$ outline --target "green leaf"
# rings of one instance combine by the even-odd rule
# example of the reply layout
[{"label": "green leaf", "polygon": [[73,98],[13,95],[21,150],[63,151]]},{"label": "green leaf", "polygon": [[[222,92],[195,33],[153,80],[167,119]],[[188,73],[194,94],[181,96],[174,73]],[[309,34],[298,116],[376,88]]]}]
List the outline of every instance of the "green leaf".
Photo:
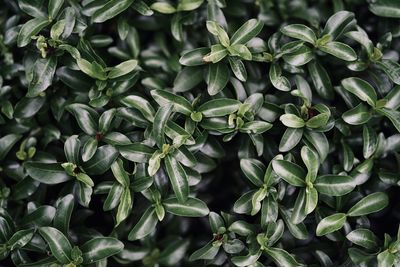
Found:
[{"label": "green leaf", "polygon": [[341,229],[346,221],[346,214],[342,213],[337,213],[329,216],[321,220],[317,226],[316,232],[317,236],[323,236]]},{"label": "green leaf", "polygon": [[209,62],[216,63],[220,61],[228,55],[228,50],[223,46],[219,44],[217,44],[211,46],[211,52],[204,56],[203,59],[204,62]]},{"label": "green leaf", "polygon": [[388,197],[385,193],[381,192],[376,192],[371,194],[370,194],[359,201],[349,210],[347,214],[352,217],[366,215],[377,212],[383,209],[387,206],[389,202],[389,198]]},{"label": "green leaf", "polygon": [[306,64],[311,61],[314,57],[314,52],[312,49],[305,45],[304,45],[295,51],[291,53],[286,53],[283,55],[283,59],[288,63],[291,65],[296,66],[302,66]]},{"label": "green leaf", "polygon": [[313,131],[306,131],[304,135],[306,140],[310,143],[307,145],[315,148],[315,149],[318,153],[320,160],[322,164],[325,160],[329,152],[329,143],[327,138],[324,133],[317,132]]},{"label": "green leaf", "polygon": [[17,1],[19,8],[24,12],[28,14],[33,17],[44,17],[47,15],[46,14],[43,9],[43,5],[42,1],[36,0],[20,0],[18,1]]},{"label": "green leaf", "polygon": [[355,77],[351,77],[342,80],[341,83],[344,89],[355,95],[363,101],[366,101],[370,106],[374,107],[377,100],[377,96],[375,91],[373,87],[367,82],[359,78]]},{"label": "green leaf", "polygon": [[326,195],[333,196],[340,196],[345,195],[351,192],[355,188],[356,184],[353,178],[349,176],[339,175],[333,175],[327,174],[329,175],[318,176],[314,184],[314,185],[318,192]]},{"label": "green leaf", "polygon": [[128,60],[121,63],[111,68],[110,72],[108,73],[108,77],[109,79],[113,79],[127,74],[131,72],[135,69],[138,64],[138,62],[139,61],[131,59],[133,60]]},{"label": "green leaf", "polygon": [[284,114],[279,117],[280,121],[286,126],[292,128],[301,128],[305,126],[305,123],[303,119],[293,114]]},{"label": "green leaf", "polygon": [[32,37],[36,35],[45,27],[51,23],[48,19],[49,18],[42,17],[39,17],[32,19],[25,23],[21,28],[18,34],[17,43],[18,47],[24,47],[30,43]]},{"label": "green leaf", "polygon": [[274,160],[272,163],[273,168],[277,175],[279,176],[283,179],[288,183],[294,186],[298,186],[302,187],[305,186],[305,182],[306,172],[299,166],[298,165],[288,161],[282,160]]},{"label": "green leaf", "polygon": [[400,18],[400,3],[394,0],[376,0],[378,1],[370,2],[369,6],[369,10],[373,13],[378,16],[384,17],[395,18]]},{"label": "green leaf", "polygon": [[297,39],[313,44],[315,43],[317,39],[315,34],[312,29],[304,25],[300,24],[291,24],[281,28],[281,31],[284,35]]},{"label": "green leaf", "polygon": [[97,132],[97,126],[98,116],[97,112],[93,109],[83,104],[81,104],[75,103],[77,104],[71,104],[66,107],[66,108],[75,118],[79,126],[86,134],[91,135],[95,135]]},{"label": "green leaf", "polygon": [[303,128],[287,128],[284,133],[281,139],[279,146],[279,151],[282,152],[287,152],[294,148],[300,141],[303,135]]},{"label": "green leaf", "polygon": [[260,33],[263,27],[264,23],[255,19],[250,19],[239,28],[233,35],[230,40],[231,41],[231,45],[240,44],[245,44]]},{"label": "green leaf", "polygon": [[367,249],[374,249],[378,245],[379,241],[378,239],[373,232],[368,229],[364,229],[361,228],[354,230],[348,234],[347,234],[346,238],[350,241],[355,244],[363,247]]},{"label": "green leaf", "polygon": [[301,266],[305,266],[302,264],[298,263],[294,257],[286,251],[282,249],[278,248],[273,248],[271,247],[266,249],[266,254],[271,257],[274,262],[275,263],[280,267],[284,267]]},{"label": "green leaf", "polygon": [[185,201],[187,202],[182,203],[176,198],[170,198],[163,201],[162,203],[165,208],[166,211],[172,214],[180,216],[189,217],[203,217],[208,215],[209,214],[209,210],[206,204],[202,201],[199,199],[190,197]]},{"label": "green leaf", "polygon": [[120,159],[115,160],[111,166],[111,168],[112,172],[117,181],[126,188],[128,188],[130,185],[130,180],[128,174],[125,170],[123,166],[123,161]]},{"label": "green leaf", "polygon": [[377,148],[378,143],[377,142],[377,138],[376,133],[370,126],[366,125],[364,125],[363,130],[363,154],[366,159],[371,157],[374,153]]},{"label": "green leaf", "polygon": [[122,156],[130,161],[136,162],[139,163],[147,163],[150,158],[154,152],[156,150],[155,149],[147,145],[139,143],[135,143],[133,144],[117,146],[119,151]]},{"label": "green leaf", "polygon": [[317,154],[307,146],[303,146],[301,150],[301,157],[308,171],[306,180],[307,179],[309,181],[314,182],[315,179],[317,175],[319,167],[319,159]]},{"label": "green leaf", "polygon": [[400,83],[400,72],[399,74],[400,68],[400,64],[393,60],[387,59],[381,59],[380,61],[376,62],[376,66],[383,70],[394,83],[399,85]]},{"label": "green leaf", "polygon": [[200,7],[204,0],[180,0],[177,9],[179,11],[189,11],[194,10]]},{"label": "green leaf", "polygon": [[152,9],[158,12],[165,14],[172,14],[176,12],[176,9],[170,4],[166,2],[155,2],[150,6],[151,8]]},{"label": "green leaf", "polygon": [[346,44],[339,42],[327,42],[329,43],[323,45],[319,47],[320,50],[324,52],[332,55],[336,57],[345,61],[354,61],[358,58],[355,52],[351,47]]},{"label": "green leaf", "polygon": [[245,60],[250,60],[252,59],[252,55],[250,51],[245,45],[241,44],[236,44],[227,48],[231,56],[236,56]]},{"label": "green leaf", "polygon": [[85,162],[91,159],[95,153],[97,149],[98,142],[96,138],[91,137],[89,138],[88,138],[83,147],[82,152],[82,160]]},{"label": "green leaf", "polygon": [[134,95],[130,95],[125,97],[121,100],[121,103],[128,107],[132,107],[138,110],[146,119],[150,121],[154,121],[155,111],[149,101],[148,101],[144,98],[140,96]]},{"label": "green leaf", "polygon": [[99,147],[96,152],[90,160],[83,164],[82,168],[83,167],[86,173],[90,175],[99,175],[104,173],[108,170],[109,170],[112,164],[116,159],[118,156],[118,151],[112,146],[108,145],[104,145],[104,146]]},{"label": "green leaf", "polygon": [[207,21],[206,23],[206,27],[209,32],[215,36],[217,36],[221,44],[225,47],[229,47],[230,45],[229,37],[224,29],[214,21]]},{"label": "green leaf", "polygon": [[166,143],[165,138],[164,132],[167,121],[171,115],[172,111],[172,105],[168,104],[160,107],[157,112],[154,119],[153,132],[152,131],[153,137],[156,141],[157,146],[160,148]]},{"label": "green leaf", "polygon": [[309,73],[313,82],[315,88],[318,94],[323,98],[328,100],[333,99],[334,96],[332,84],[329,76],[325,68],[318,62],[314,60],[307,64]]},{"label": "green leaf", "polygon": [[128,240],[132,241],[144,238],[146,236],[152,232],[155,228],[157,224],[158,220],[155,210],[153,207],[149,207],[143,214],[141,218],[130,232],[128,236]]},{"label": "green leaf", "polygon": [[6,135],[1,138],[0,139],[0,161],[4,159],[12,148],[18,141],[22,136],[23,135],[15,134],[9,134],[7,135]]},{"label": "green leaf", "polygon": [[108,78],[104,69],[100,64],[95,61],[92,62],[92,63],[87,60],[82,58],[78,58],[77,61],[78,66],[80,70],[89,76],[95,79],[101,80],[105,80]]},{"label": "green leaf", "polygon": [[117,226],[128,217],[132,209],[133,202],[132,199],[131,193],[129,188],[125,188],[121,196],[120,200],[120,204],[119,204],[116,216],[116,226]]},{"label": "green leaf", "polygon": [[173,192],[174,190],[175,195],[180,203],[185,203],[188,198],[189,192],[188,180],[187,175],[185,171],[179,162],[173,157],[169,155],[167,155],[164,160],[165,167],[172,186]]},{"label": "green leaf", "polygon": [[354,17],[355,17],[354,13],[346,11],[339,11],[334,14],[329,18],[321,35],[329,35],[334,40],[342,35],[355,26],[356,23]]},{"label": "green leaf", "polygon": [[248,266],[253,264],[258,260],[262,253],[260,252],[262,251],[259,251],[254,254],[250,254],[243,256],[236,256],[231,258],[232,263],[236,266],[241,267]]},{"label": "green leaf", "polygon": [[35,232],[35,229],[28,229],[24,230],[20,230],[14,233],[12,237],[7,241],[7,245],[11,251],[17,249],[24,247],[25,245],[29,243],[33,236]]},{"label": "green leaf", "polygon": [[360,104],[353,108],[347,111],[342,114],[342,119],[347,123],[353,125],[360,125],[365,123],[369,121],[372,116],[372,115],[367,106],[362,103],[360,103]]},{"label": "green leaf", "polygon": [[52,254],[59,262],[63,264],[67,264],[71,262],[72,260],[70,257],[72,249],[72,247],[69,241],[64,235],[64,234],[55,228],[51,227],[41,227],[40,229],[39,227],[39,232],[48,244],[52,253]]},{"label": "green leaf", "polygon": [[163,106],[167,104],[172,104],[173,106],[173,111],[178,112],[188,116],[193,112],[193,108],[190,102],[183,97],[178,95],[176,95],[165,90],[153,90],[152,89],[151,94],[155,101],[161,106]]},{"label": "green leaf", "polygon": [[400,113],[399,111],[385,108],[380,108],[382,109],[378,109],[377,112],[387,117],[391,121],[393,125],[397,130],[399,133],[400,131]]},{"label": "green leaf", "polygon": [[265,166],[259,161],[255,159],[241,159],[240,161],[240,165],[241,169],[245,175],[249,180],[253,184],[258,187],[262,187],[263,183],[263,179],[265,171]]},{"label": "green leaf", "polygon": [[173,85],[173,91],[176,92],[185,92],[190,90],[197,86],[202,80],[203,82],[203,68],[199,67],[185,67],[179,72],[174,81]]},{"label": "green leaf", "polygon": [[61,231],[64,235],[67,235],[68,233],[70,222],[71,217],[74,206],[74,196],[71,194],[69,194],[64,197],[60,199],[56,209],[56,212],[54,218],[54,227]]},{"label": "green leaf", "polygon": [[243,63],[240,59],[234,57],[230,57],[228,58],[231,69],[234,74],[236,78],[243,82],[245,82],[247,79],[247,72],[245,67]]},{"label": "green leaf", "polygon": [[214,99],[206,102],[203,104],[198,108],[198,112],[201,112],[204,117],[219,117],[235,113],[239,108],[241,104],[241,102],[237,100],[233,99],[223,98],[217,98],[219,99]]},{"label": "green leaf", "polygon": [[377,258],[378,262],[378,267],[390,267],[394,265],[395,264],[396,256],[388,251],[389,250],[386,250],[378,254]]},{"label": "green leaf", "polygon": [[206,62],[203,61],[204,56],[205,56],[209,53],[209,49],[204,47],[200,48],[198,48],[184,52],[179,60],[179,62],[181,65],[188,66],[195,66],[202,65]]},{"label": "green leaf", "polygon": [[284,91],[290,91],[291,87],[291,85],[289,81],[286,77],[282,76],[282,72],[280,67],[279,65],[275,63],[270,66],[269,73],[269,77],[273,86],[279,90]]},{"label": "green leaf", "polygon": [[95,262],[104,259],[121,252],[124,247],[124,244],[116,238],[108,237],[96,237],[83,244],[80,248],[82,252],[83,264],[87,264]]},{"label": "green leaf", "polygon": [[28,90],[27,97],[34,97],[38,96],[41,92],[45,91],[52,83],[53,77],[56,69],[57,63],[57,59],[54,55],[49,58],[43,59],[38,59],[35,63],[32,74],[32,79],[29,85]]},{"label": "green leaf", "polygon": [[29,176],[38,181],[45,184],[57,184],[65,182],[73,178],[66,174],[60,163],[54,163],[32,162],[25,162],[24,166]]},{"label": "green leaf", "polygon": [[52,19],[56,18],[59,12],[63,5],[64,1],[65,0],[49,0],[48,9],[49,17]]},{"label": "green leaf", "polygon": [[228,82],[230,77],[229,69],[227,65],[223,63],[219,62],[221,63],[211,64],[209,66],[207,83],[208,85],[207,90],[210,95],[215,95],[224,89]]},{"label": "green leaf", "polygon": [[218,252],[220,248],[219,246],[214,246],[212,241],[210,242],[201,248],[197,250],[193,253],[191,255],[189,258],[189,261],[193,261],[202,259],[205,260],[210,260],[214,259]]},{"label": "green leaf", "polygon": [[106,21],[116,16],[127,9],[134,1],[135,0],[110,0],[104,5],[95,12],[91,18],[94,23],[101,23]]}]

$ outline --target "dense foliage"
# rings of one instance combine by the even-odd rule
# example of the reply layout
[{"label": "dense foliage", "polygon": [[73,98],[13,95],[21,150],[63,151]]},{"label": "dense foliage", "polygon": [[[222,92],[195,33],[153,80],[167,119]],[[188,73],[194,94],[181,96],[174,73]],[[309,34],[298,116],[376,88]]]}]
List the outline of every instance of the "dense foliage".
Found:
[{"label": "dense foliage", "polygon": [[371,266],[388,267],[400,264],[399,200],[400,170],[400,0],[178,0],[172,2],[144,0],[1,0],[0,17],[0,266],[206,266]]}]

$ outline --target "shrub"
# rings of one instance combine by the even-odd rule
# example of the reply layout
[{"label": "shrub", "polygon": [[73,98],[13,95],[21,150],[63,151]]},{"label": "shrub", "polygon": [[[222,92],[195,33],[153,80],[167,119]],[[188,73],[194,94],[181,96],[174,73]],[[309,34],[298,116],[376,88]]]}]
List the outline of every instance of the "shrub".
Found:
[{"label": "shrub", "polygon": [[234,266],[373,266],[388,267],[400,264],[399,200],[400,140],[400,93],[399,36],[400,1],[396,0],[278,0],[182,0],[169,2],[141,0],[4,0],[0,14],[0,266],[200,266],[211,265]]}]

